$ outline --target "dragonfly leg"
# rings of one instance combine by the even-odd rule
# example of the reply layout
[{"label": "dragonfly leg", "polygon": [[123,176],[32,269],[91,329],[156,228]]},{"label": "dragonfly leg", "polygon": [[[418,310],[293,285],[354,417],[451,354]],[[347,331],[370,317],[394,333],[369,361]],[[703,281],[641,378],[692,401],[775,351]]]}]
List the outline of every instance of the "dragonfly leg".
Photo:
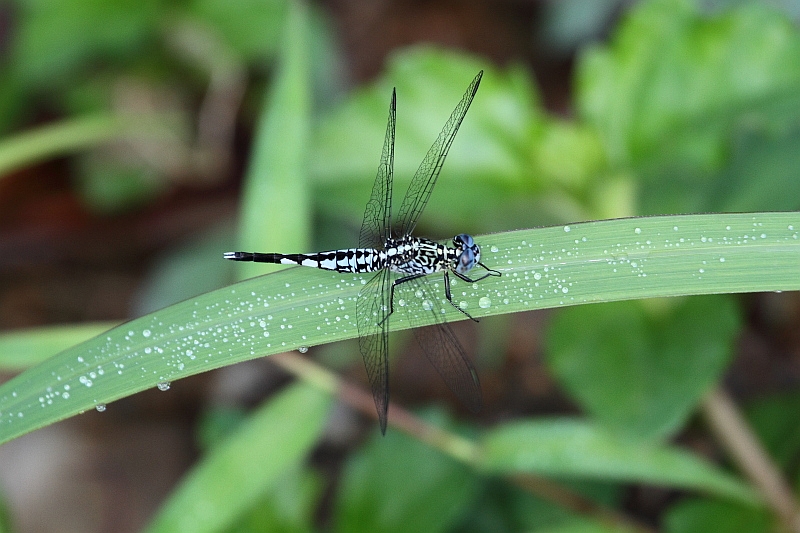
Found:
[{"label": "dragonfly leg", "polygon": [[470,283],[474,283],[482,280],[488,277],[493,276],[501,276],[500,272],[487,267],[482,263],[477,263],[482,267],[488,272],[480,277],[473,279],[465,275],[460,273],[453,270],[452,273],[462,280]]},{"label": "dragonfly leg", "polygon": [[[448,276],[449,271],[445,271],[444,276],[445,294],[447,299],[452,306],[456,309],[475,322],[480,322],[473,317],[466,311],[457,306],[452,300],[451,292],[449,274]],[[461,279],[472,282],[472,280],[463,275],[453,271],[454,274]]]},{"label": "dragonfly leg", "polygon": [[378,325],[382,325],[389,317],[394,311],[393,302],[394,304],[394,297],[395,287],[400,284],[406,282],[411,281],[418,278],[422,277],[426,274],[415,274],[407,276],[394,280],[390,289],[390,309],[388,314],[381,321]]}]

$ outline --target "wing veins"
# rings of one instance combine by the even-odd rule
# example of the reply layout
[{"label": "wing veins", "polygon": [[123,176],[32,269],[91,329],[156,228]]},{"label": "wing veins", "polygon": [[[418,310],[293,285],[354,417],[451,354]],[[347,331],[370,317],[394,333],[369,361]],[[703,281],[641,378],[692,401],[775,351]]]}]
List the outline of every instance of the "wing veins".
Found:
[{"label": "wing veins", "polygon": [[396,121],[396,91],[393,89],[381,159],[369,202],[367,203],[359,237],[359,248],[373,248],[382,247],[386,240],[390,235],[394,152]]},{"label": "wing veins", "polygon": [[[409,302],[419,302],[419,307],[407,304],[403,308],[412,328],[414,336],[427,358],[437,371],[450,390],[474,413],[482,408],[482,394],[477,372],[467,356],[457,337],[441,312],[443,304],[441,298],[435,297],[427,279],[423,277],[409,282],[402,292],[408,294],[405,299]],[[432,316],[436,324],[428,326],[422,325],[422,315]],[[432,303],[430,311],[424,309],[421,302],[426,299]],[[417,297],[421,291],[422,298]]]},{"label": "wing veins", "polygon": [[397,236],[410,235],[413,231],[420,215],[426,206],[453,141],[478,89],[483,73],[482,69],[472,81],[459,103],[451,114],[444,127],[426,155],[411,181],[409,188],[401,204],[397,222]]}]

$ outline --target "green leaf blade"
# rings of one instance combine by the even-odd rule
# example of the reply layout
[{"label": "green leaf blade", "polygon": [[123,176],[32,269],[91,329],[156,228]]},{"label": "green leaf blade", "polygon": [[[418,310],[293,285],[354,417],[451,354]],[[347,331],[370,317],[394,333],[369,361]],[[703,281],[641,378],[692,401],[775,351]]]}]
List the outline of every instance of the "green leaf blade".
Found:
[{"label": "green leaf blade", "polygon": [[[381,531],[386,533],[412,531],[423,533],[442,533],[452,530],[453,523],[469,506],[479,487],[479,479],[469,467],[416,440],[397,432],[388,432],[385,437],[374,437],[346,466],[339,490],[335,510],[337,532]],[[446,424],[439,415],[438,425]]]},{"label": "green leaf blade", "polygon": [[[654,217],[582,223],[569,226],[502,233],[475,238],[482,247],[482,262],[504,274],[471,285],[459,281],[452,286],[454,300],[476,317],[594,302],[681,295],[787,290],[800,290],[800,213],[756,213]],[[126,323],[80,345],[67,350],[0,386],[0,443],[93,407],[166,382],[260,356],[356,337],[355,300],[367,276],[327,272],[309,268],[297,267],[246,281],[190,299]],[[394,314],[389,325],[393,331],[410,327],[402,312]],[[445,318],[450,321],[463,320],[463,314],[448,308]],[[422,302],[408,301],[409,311],[423,313]],[[432,285],[443,294],[442,280],[431,278]]]},{"label": "green leaf blade", "polygon": [[[163,507],[147,531],[151,533],[170,532],[184,532],[201,533],[218,531],[234,522],[254,502],[290,467],[297,464],[311,449],[324,425],[331,402],[330,396],[306,384],[292,386],[272,399],[247,420],[245,426],[217,448],[192,472],[184,479],[182,484]],[[253,446],[253,442],[259,442],[263,446]]]},{"label": "green leaf blade", "polygon": [[486,434],[481,451],[483,467],[492,472],[505,474],[525,472],[551,476],[608,479],[700,490],[756,506],[760,500],[749,487],[735,478],[687,452],[661,444],[647,444],[639,440],[622,438],[589,423],[576,420],[558,419],[519,422],[496,428]]},{"label": "green leaf blade", "polygon": [[717,295],[702,298],[616,302],[599,306],[578,306],[564,310],[555,317],[548,334],[547,354],[549,367],[581,405],[603,423],[630,435],[645,439],[662,438],[681,428],[700,400],[720,377],[732,356],[734,341],[741,325],[735,303],[728,297]]}]

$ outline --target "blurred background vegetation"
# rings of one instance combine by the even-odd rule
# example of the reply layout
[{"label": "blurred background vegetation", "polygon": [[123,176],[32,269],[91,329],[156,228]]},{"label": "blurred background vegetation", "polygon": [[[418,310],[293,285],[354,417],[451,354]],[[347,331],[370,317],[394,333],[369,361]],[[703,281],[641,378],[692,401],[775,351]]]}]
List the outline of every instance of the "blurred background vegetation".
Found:
[{"label": "blurred background vegetation", "polygon": [[[800,3],[708,0],[471,2],[230,0],[14,0],[0,5],[0,330],[128,319],[235,281],[241,275],[220,253],[241,247],[290,252],[353,246],[378,163],[391,87],[398,87],[396,189],[401,192],[472,76],[482,67],[487,73],[416,233],[436,238],[623,216],[703,212],[797,210],[800,205]],[[800,298],[796,292],[625,302],[501,316],[458,326],[481,376],[486,406],[472,418],[457,405],[407,336],[397,335],[392,372],[393,399],[432,423],[470,435],[505,420],[582,421],[645,447],[670,441],[738,476],[748,468],[730,459],[709,396],[735,399],[751,430],[781,472],[789,498],[800,482]],[[392,429],[381,439],[373,421],[337,404],[325,428],[273,483],[216,529],[228,531],[605,531],[630,528],[670,531],[772,531],[788,519],[774,504],[759,506],[651,483],[622,483],[615,466],[590,464],[559,483],[616,514],[613,521],[592,506],[569,506],[569,497],[477,472]],[[4,528],[10,531],[140,531],[157,515],[202,513],[189,505],[162,507],[184,475],[234,432],[257,404],[286,401],[288,376],[266,360],[256,360],[176,382],[167,394],[151,391],[116,402],[102,415],[91,413],[32,433],[0,448]],[[364,382],[362,363],[353,342],[315,348],[308,354],[355,382]],[[2,368],[8,377],[42,355],[13,353]],[[284,69],[301,69],[310,89],[280,83]],[[278,453],[254,438],[250,454]],[[283,424],[298,424],[286,407]],[[263,175],[285,177],[259,186]]]}]

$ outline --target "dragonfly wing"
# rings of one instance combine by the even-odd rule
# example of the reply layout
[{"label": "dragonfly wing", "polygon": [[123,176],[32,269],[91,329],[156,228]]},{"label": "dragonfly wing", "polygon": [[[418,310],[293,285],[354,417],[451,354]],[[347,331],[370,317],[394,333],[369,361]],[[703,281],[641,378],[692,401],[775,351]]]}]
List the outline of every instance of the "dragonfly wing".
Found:
[{"label": "dragonfly wing", "polygon": [[[450,303],[443,299],[434,296],[427,278],[423,277],[398,286],[397,289],[403,286],[402,297],[407,302],[403,308],[413,328],[414,335],[426,356],[450,389],[471,411],[476,412],[482,408],[482,395],[477,372],[467,357],[465,352],[449,324],[444,320],[443,306],[450,307]],[[430,326],[422,326],[423,317],[433,317],[435,324]],[[395,310],[400,296],[396,294]]]},{"label": "dragonfly wing", "polygon": [[356,301],[356,319],[359,338],[359,346],[363,359],[377,410],[381,431],[384,435],[386,431],[389,397],[388,370],[388,346],[387,317],[390,308],[389,295],[390,271],[381,269],[361,290]]},{"label": "dragonfly wing", "polygon": [[390,235],[394,151],[396,118],[396,94],[394,88],[389,110],[389,115],[381,159],[370,199],[366,207],[359,238],[359,248],[373,248],[382,246]]},{"label": "dragonfly wing", "polygon": [[427,203],[454,138],[468,110],[477,91],[483,74],[482,69],[472,81],[459,103],[454,110],[434,143],[429,150],[413,178],[401,205],[397,221],[397,236],[411,235],[420,215]]}]

